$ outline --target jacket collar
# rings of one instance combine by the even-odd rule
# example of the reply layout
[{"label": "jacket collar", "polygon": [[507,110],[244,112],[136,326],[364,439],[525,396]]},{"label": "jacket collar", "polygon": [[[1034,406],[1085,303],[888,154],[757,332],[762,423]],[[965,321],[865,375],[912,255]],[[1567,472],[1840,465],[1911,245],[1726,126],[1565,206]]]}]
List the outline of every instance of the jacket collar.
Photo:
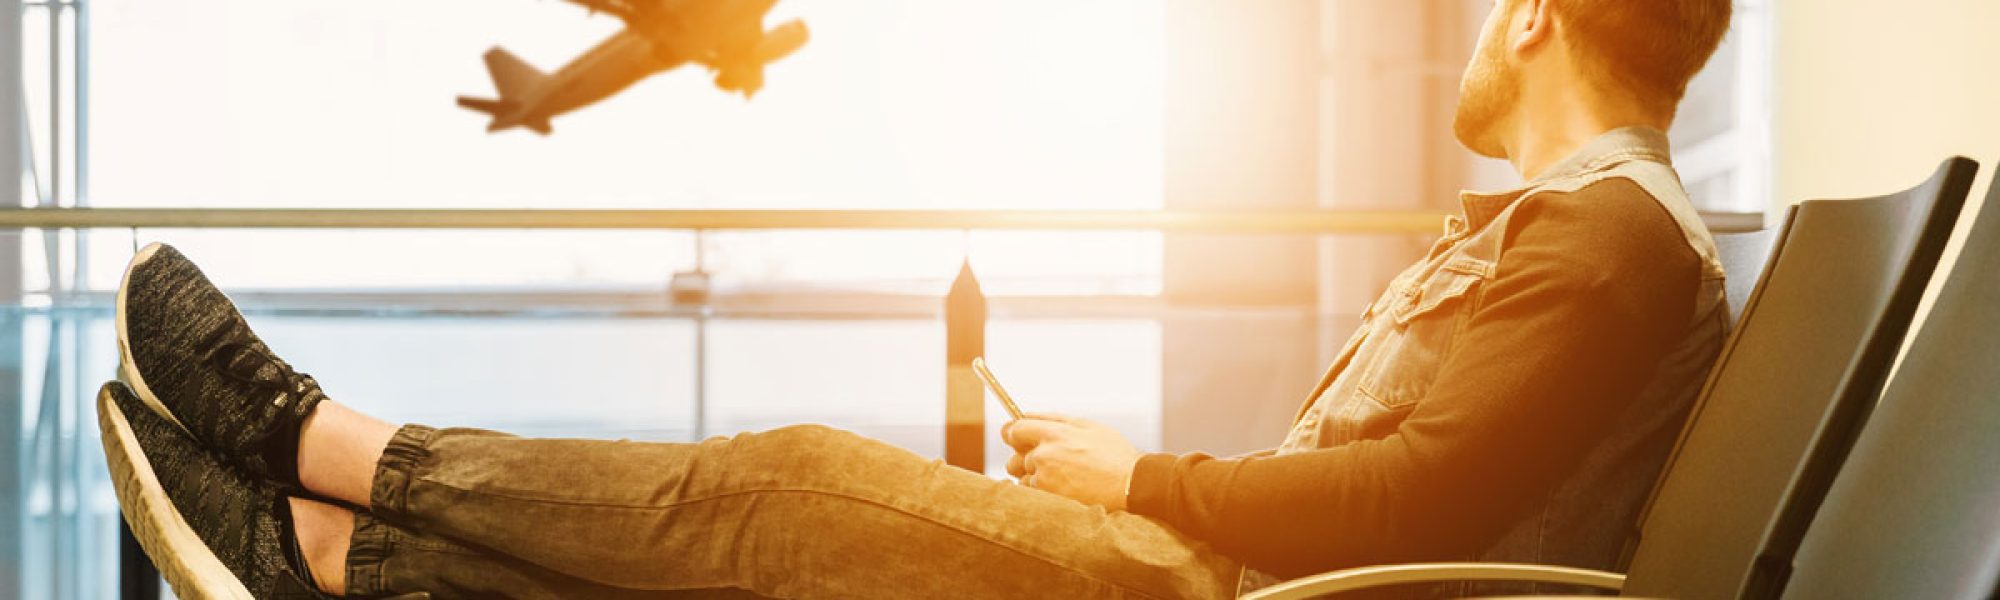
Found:
[{"label": "jacket collar", "polygon": [[1460,198],[1465,220],[1463,227],[1472,231],[1481,229],[1528,192],[1551,183],[1590,174],[1630,160],[1643,160],[1671,165],[1670,145],[1666,134],[1650,127],[1632,126],[1608,131],[1582,146],[1566,158],[1547,168],[1534,179],[1515,188],[1496,192],[1461,191]]}]

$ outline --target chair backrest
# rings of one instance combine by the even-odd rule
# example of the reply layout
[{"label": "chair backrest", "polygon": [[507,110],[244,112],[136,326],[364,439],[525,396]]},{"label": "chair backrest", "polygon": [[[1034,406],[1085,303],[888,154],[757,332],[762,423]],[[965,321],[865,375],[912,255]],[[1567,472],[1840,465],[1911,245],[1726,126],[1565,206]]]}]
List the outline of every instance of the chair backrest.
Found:
[{"label": "chair backrest", "polygon": [[1768,262],[1775,243],[1780,235],[1781,228],[1767,228],[1753,232],[1714,235],[1714,240],[1725,275],[1725,293],[1729,321],[1732,325],[1739,322],[1744,307]]},{"label": "chair backrest", "polygon": [[1790,580],[1771,587],[1787,598],[1879,598],[1992,599],[2000,582],[2000,179],[1996,179],[1958,260],[1890,386],[1866,424],[1791,562]]},{"label": "chair backrest", "polygon": [[1637,531],[1625,594],[1693,599],[1730,598],[1739,593],[1763,538],[1822,421],[1846,404],[1873,403],[1969,187],[1977,164],[1961,157],[1946,161],[1928,181],[1906,192],[1868,199],[1804,202],[1794,207],[1770,263],[1746,305],[1744,317],[1729,338],[1664,471]]}]

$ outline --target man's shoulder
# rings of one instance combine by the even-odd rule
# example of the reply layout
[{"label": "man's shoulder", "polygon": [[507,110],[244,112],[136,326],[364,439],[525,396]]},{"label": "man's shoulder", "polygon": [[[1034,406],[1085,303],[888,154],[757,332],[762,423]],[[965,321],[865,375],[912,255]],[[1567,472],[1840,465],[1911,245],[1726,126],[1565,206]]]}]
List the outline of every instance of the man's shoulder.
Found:
[{"label": "man's shoulder", "polygon": [[1571,189],[1538,191],[1523,199],[1509,225],[1509,247],[1529,245],[1593,266],[1616,270],[1643,268],[1647,269],[1700,272],[1703,260],[1667,203],[1686,202],[1677,188],[1663,193],[1674,195],[1662,198],[1634,179],[1616,174],[1598,178]]},{"label": "man's shoulder", "polygon": [[1612,172],[1532,190],[1522,200],[1524,209],[1538,207],[1544,211],[1570,209],[1591,209],[1592,214],[1621,215],[1641,215],[1661,219],[1671,225],[1672,219],[1665,205],[1670,202],[1686,202],[1685,196],[1677,189],[1656,193],[1633,177]]}]

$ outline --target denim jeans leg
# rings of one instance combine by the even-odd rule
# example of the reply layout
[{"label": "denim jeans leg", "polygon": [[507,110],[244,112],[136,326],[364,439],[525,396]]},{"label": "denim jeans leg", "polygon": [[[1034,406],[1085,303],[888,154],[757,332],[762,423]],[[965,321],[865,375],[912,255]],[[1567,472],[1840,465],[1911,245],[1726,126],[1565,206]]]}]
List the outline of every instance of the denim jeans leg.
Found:
[{"label": "denim jeans leg", "polygon": [[731,589],[654,591],[617,588],[565,575],[513,558],[391,525],[363,512],[356,516],[346,569],[348,598],[388,597],[421,592],[436,600],[463,598],[509,598],[522,600],[591,599],[616,600],[763,600],[749,591]]},{"label": "denim jeans leg", "polygon": [[1239,565],[1158,522],[984,477],[852,433],[816,426],[799,426],[687,444],[521,438],[474,430],[437,430],[412,424],[398,432],[378,466],[371,509],[379,519],[415,531],[457,540],[575,578],[625,589],[662,590],[738,588],[773,597],[844,598],[1221,598],[1233,596]]}]

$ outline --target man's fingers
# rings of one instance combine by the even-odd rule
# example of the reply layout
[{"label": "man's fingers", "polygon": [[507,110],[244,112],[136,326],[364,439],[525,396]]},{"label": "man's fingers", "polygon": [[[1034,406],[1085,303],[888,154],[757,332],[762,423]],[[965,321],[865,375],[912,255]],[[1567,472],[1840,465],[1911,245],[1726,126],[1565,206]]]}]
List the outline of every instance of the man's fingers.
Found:
[{"label": "man's fingers", "polygon": [[1028,412],[1023,414],[1023,419],[1031,419],[1075,425],[1082,421],[1080,419],[1065,415],[1053,413]]},{"label": "man's fingers", "polygon": [[1017,454],[1016,457],[1021,459],[1022,469],[1024,474],[1019,478],[1023,485],[1030,487],[1035,487],[1035,480],[1038,474],[1036,467],[1037,459],[1036,452],[1028,452],[1023,454]]},{"label": "man's fingers", "polygon": [[1036,418],[1023,418],[1009,423],[1003,430],[1003,436],[1006,442],[1018,452],[1026,453],[1051,437],[1067,430],[1071,426],[1064,423]]},{"label": "man's fingers", "polygon": [[1016,453],[1010,457],[1006,466],[1007,472],[1012,476],[1018,479],[1025,477],[1027,473],[1025,466],[1024,454]]}]

